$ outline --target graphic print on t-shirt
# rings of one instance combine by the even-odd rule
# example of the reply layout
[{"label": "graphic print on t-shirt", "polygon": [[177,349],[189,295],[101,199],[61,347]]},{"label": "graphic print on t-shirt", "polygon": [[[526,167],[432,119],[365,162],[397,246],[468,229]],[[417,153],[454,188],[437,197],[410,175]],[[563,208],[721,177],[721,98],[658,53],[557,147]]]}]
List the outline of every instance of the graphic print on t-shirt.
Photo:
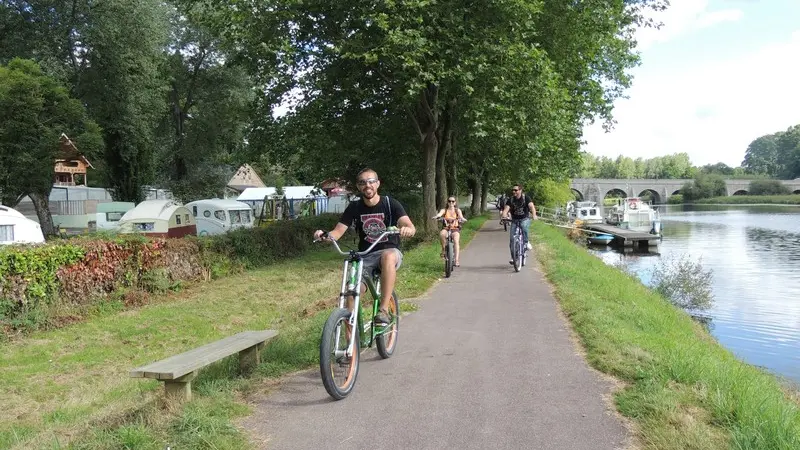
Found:
[{"label": "graphic print on t-shirt", "polygon": [[[384,222],[384,213],[376,213],[374,214],[363,214],[360,216],[363,230],[365,234],[365,240],[370,243],[374,243],[387,228]],[[380,242],[385,242],[388,240],[385,236]]]}]

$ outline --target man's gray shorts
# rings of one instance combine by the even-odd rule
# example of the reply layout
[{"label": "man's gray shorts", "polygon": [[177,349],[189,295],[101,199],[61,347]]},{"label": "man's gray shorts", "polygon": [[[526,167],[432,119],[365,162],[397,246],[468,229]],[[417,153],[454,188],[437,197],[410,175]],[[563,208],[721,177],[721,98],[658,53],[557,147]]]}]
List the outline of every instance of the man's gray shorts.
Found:
[{"label": "man's gray shorts", "polygon": [[372,252],[362,257],[363,265],[363,273],[368,276],[381,267],[381,259],[384,252],[396,252],[397,256],[395,269],[399,269],[402,263],[403,256],[401,251],[396,248],[385,248],[387,249],[377,250]]}]

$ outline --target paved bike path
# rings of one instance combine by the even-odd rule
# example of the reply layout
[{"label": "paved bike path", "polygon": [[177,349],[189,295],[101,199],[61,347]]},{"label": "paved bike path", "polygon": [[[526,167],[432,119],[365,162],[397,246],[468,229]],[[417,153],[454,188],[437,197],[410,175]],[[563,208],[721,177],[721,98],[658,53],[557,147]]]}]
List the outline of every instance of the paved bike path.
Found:
[{"label": "paved bike path", "polygon": [[625,448],[628,436],[620,421],[609,411],[610,384],[589,368],[570,339],[566,322],[560,317],[548,285],[534,262],[515,274],[508,262],[508,234],[493,219],[477,234],[461,257],[461,265],[449,279],[440,282],[419,302],[420,310],[401,319],[398,346],[393,357],[382,361],[374,350],[364,352],[355,390],[344,400],[332,401],[324,389],[317,368],[291,376],[270,395],[256,400],[253,414],[242,424],[269,449],[538,449],[593,450]]}]

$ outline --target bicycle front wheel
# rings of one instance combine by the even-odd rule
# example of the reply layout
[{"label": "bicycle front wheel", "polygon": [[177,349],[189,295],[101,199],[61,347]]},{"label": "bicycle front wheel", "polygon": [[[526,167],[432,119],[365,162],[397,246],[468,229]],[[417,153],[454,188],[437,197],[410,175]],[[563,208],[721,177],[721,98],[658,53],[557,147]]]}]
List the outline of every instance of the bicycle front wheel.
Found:
[{"label": "bicycle front wheel", "polygon": [[[320,345],[320,372],[324,387],[331,397],[337,400],[345,398],[353,389],[359,369],[360,351],[358,326],[353,327],[349,326],[350,311],[343,308],[338,308],[331,313],[325,324]],[[355,342],[353,353],[349,358],[346,353],[351,340]]]},{"label": "bicycle front wheel", "polygon": [[380,356],[385,359],[390,357],[394,352],[397,345],[400,312],[399,307],[399,299],[396,292],[392,291],[392,298],[388,305],[389,315],[393,322],[382,330],[381,334],[376,337],[376,347]]},{"label": "bicycle front wheel", "polygon": [[454,259],[453,245],[452,242],[448,242],[446,247],[445,264],[445,277],[450,277],[452,271]]},{"label": "bicycle front wheel", "polygon": [[522,248],[523,246],[521,238],[518,237],[515,245],[514,268],[516,272],[520,271],[522,266],[523,250]]}]

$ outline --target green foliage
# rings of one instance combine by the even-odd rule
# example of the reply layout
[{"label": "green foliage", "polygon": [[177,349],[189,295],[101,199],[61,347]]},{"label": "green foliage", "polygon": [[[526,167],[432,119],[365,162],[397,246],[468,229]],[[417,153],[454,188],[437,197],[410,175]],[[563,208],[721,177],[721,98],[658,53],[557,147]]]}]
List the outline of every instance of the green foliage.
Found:
[{"label": "green foliage", "polygon": [[634,159],[620,155],[615,160],[608,157],[597,157],[587,153],[583,153],[581,168],[577,174],[584,178],[606,178],[639,179],[647,178],[658,179],[673,179],[692,178],[696,169],[691,164],[688,154],[682,153],[651,158],[646,160],[640,158]]},{"label": "green foliage", "polygon": [[713,306],[713,294],[712,290],[713,274],[711,270],[704,270],[701,261],[692,261],[688,256],[684,255],[679,258],[660,258],[658,264],[653,268],[651,281],[653,289],[678,307],[689,310],[707,310]]},{"label": "green foliage", "polygon": [[749,195],[786,195],[791,194],[791,190],[785,185],[778,180],[753,180],[749,186]]},{"label": "green foliage", "polygon": [[685,201],[682,194],[674,194],[669,197],[667,201],[668,204],[681,204]]},{"label": "green foliage", "polygon": [[141,304],[144,293],[163,293],[180,288],[182,282],[201,278],[214,278],[237,272],[245,268],[259,267],[301,255],[311,249],[313,232],[318,229],[332,230],[338,219],[338,215],[326,214],[289,221],[278,221],[264,228],[241,229],[226,234],[197,238],[171,239],[149,239],[136,235],[121,234],[113,237],[82,237],[35,246],[16,246],[0,249],[0,328],[6,330],[33,329],[48,325],[59,305],[89,305],[108,301],[108,295],[124,291],[123,299],[126,303]]},{"label": "green foliage", "polygon": [[[5,66],[0,66],[0,199],[4,205],[15,206],[23,196],[34,193],[46,199],[51,190],[54,178],[54,162],[60,143],[60,137],[63,132],[82,145],[82,150],[88,157],[92,158],[100,140],[98,126],[87,118],[85,110],[79,101],[70,97],[67,89],[55,80],[45,75],[38,64],[32,61],[15,58]],[[44,229],[48,235],[50,230]]]},{"label": "green foliage", "polygon": [[568,180],[559,182],[551,179],[543,179],[526,187],[526,191],[532,198],[534,204],[538,206],[553,207],[563,205],[575,198],[570,188],[570,183]]},{"label": "green foliage", "polygon": [[0,249],[0,327],[35,326],[42,316],[40,312],[54,302],[58,294],[60,285],[57,275],[61,268],[75,263],[84,257],[84,250],[75,245],[67,244],[63,245],[26,247],[16,246]]},{"label": "green foliage", "polygon": [[697,175],[692,182],[688,182],[680,189],[684,200],[689,201],[693,201],[701,199],[726,195],[727,189],[725,181],[720,175],[712,174],[701,174]]}]

